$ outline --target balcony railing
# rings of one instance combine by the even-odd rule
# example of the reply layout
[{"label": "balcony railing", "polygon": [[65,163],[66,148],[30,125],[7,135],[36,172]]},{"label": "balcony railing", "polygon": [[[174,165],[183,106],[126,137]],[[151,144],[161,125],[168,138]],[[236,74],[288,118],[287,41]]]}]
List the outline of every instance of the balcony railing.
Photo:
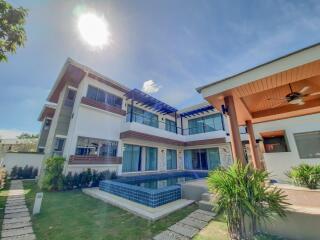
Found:
[{"label": "balcony railing", "polygon": [[90,155],[85,155],[87,156],[79,155],[71,155],[69,159],[69,164],[121,164],[122,162],[122,157],[115,157],[109,156],[109,157]]}]

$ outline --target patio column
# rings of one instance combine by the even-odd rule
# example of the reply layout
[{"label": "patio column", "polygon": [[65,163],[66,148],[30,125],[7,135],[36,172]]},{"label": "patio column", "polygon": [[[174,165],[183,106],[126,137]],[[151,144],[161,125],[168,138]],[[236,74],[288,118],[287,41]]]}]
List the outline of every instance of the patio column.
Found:
[{"label": "patio column", "polygon": [[240,136],[240,135],[237,116],[233,98],[233,96],[228,96],[224,98],[225,105],[228,110],[228,118],[230,130],[231,143],[233,156],[234,161],[238,161],[243,164],[245,164],[245,161],[243,148]]},{"label": "patio column", "polygon": [[260,160],[258,150],[258,145],[256,144],[256,140],[254,134],[252,121],[251,120],[247,120],[246,123],[247,130],[249,137],[249,142],[251,154],[251,157],[253,165],[256,169],[260,169],[261,168],[260,164]]}]

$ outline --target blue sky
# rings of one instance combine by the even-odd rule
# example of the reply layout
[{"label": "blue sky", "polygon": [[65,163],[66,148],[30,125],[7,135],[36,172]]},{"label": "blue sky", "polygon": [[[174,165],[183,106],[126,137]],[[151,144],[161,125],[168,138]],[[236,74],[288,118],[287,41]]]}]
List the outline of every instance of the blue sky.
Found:
[{"label": "blue sky", "polygon": [[[132,88],[142,88],[144,81],[151,80],[162,87],[154,96],[178,108],[198,103],[202,101],[195,88],[262,63],[290,52],[318,42],[320,38],[319,24],[320,20],[320,1],[311,1],[259,0],[253,1],[228,0],[134,0],[91,1],[61,0],[15,0],[10,2],[15,6],[22,5],[30,10],[26,27],[28,39],[24,48],[19,49],[15,55],[9,56],[9,63],[0,63],[0,136],[6,137],[23,131],[36,133],[41,128],[37,118],[49,92],[62,66],[68,57],[90,67],[103,74]],[[95,12],[105,17],[108,22],[112,36],[112,44],[101,50],[94,50],[82,41],[77,30],[77,13],[79,9]]]}]

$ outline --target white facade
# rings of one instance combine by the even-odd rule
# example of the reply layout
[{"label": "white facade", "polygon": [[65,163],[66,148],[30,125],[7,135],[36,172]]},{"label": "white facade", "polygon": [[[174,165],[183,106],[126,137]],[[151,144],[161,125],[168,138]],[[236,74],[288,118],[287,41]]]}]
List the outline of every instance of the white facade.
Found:
[{"label": "white facade", "polygon": [[[145,107],[140,103],[134,102],[134,106],[157,115],[158,117],[158,127],[154,127],[136,122],[128,122],[125,113],[132,101],[124,96],[126,91],[121,91],[122,85],[106,78],[101,81],[89,74],[102,77],[91,70],[74,62],[69,60],[63,70],[49,95],[49,99],[56,94],[60,94],[56,101],[56,109],[51,124],[46,144],[45,153],[45,157],[49,157],[56,153],[57,143],[57,138],[64,139],[63,150],[60,155],[66,158],[65,172],[77,172],[89,168],[100,171],[108,169],[123,174],[131,174],[135,172],[122,173],[122,164],[112,163],[96,163],[88,161],[74,161],[70,165],[70,156],[75,156],[79,137],[91,138],[112,141],[116,141],[118,144],[116,157],[123,159],[123,153],[125,144],[136,145],[143,147],[153,147],[157,148],[157,168],[153,171],[147,172],[162,171],[170,171],[167,167],[167,162],[166,157],[168,149],[176,150],[177,167],[173,170],[184,170],[184,150],[214,148],[218,149],[221,165],[226,166],[232,162],[231,152],[227,130],[223,129],[215,131],[189,135],[186,129],[184,135],[181,134],[181,119],[177,118],[177,122],[178,133],[167,131],[165,123],[166,119],[175,121],[174,115],[170,114],[160,114],[149,107]],[[122,98],[123,99],[122,108],[124,115],[98,107],[93,104],[89,104],[82,102],[83,98],[86,98],[89,86],[95,87],[102,90]],[[85,75],[80,80],[76,87],[72,84],[66,82],[61,90],[58,89],[59,85],[67,73],[62,72],[68,68],[68,64],[76,67],[84,71]],[[63,108],[69,91],[75,91],[76,93],[71,111],[72,113],[70,118],[64,118],[64,112],[69,112]],[[121,138],[121,133],[132,132],[146,134],[149,136],[160,138],[161,141],[155,140],[149,140],[138,137],[133,137]],[[183,128],[188,129],[188,120],[196,118],[220,113],[212,111],[200,113],[196,115],[183,118]],[[178,114],[202,107],[209,105],[205,103],[178,111]],[[57,129],[62,120],[64,125],[68,125],[67,132],[63,134],[59,133]],[[225,117],[222,116],[223,126],[226,126]],[[213,139],[218,139],[220,142],[209,143]],[[142,165],[145,165],[145,157],[142,157]],[[144,172],[144,166],[138,172]]]},{"label": "white facade", "polygon": [[[285,134],[286,141],[288,148],[288,152],[280,152],[268,153],[264,152],[263,155],[267,170],[271,172],[273,178],[281,180],[287,180],[286,172],[288,172],[292,166],[296,166],[302,163],[313,164],[320,164],[320,154],[318,158],[301,158],[298,151],[296,142],[293,134],[311,132],[316,131],[320,131],[320,114],[313,114],[300,117],[286,119],[261,123],[254,125],[254,130],[256,139],[262,139],[261,134],[259,133],[267,132],[271,132],[275,131],[284,130]],[[320,144],[319,146],[319,154],[320,152]]]}]

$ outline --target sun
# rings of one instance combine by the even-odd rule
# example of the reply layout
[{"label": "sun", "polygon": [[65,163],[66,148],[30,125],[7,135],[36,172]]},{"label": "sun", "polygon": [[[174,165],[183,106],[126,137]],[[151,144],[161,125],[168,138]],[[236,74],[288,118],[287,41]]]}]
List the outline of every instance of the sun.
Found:
[{"label": "sun", "polygon": [[111,35],[107,21],[102,17],[97,16],[96,14],[90,13],[85,13],[80,16],[78,20],[78,28],[81,36],[84,40],[86,42],[91,46],[94,47],[98,47],[102,48],[106,45],[110,44],[110,39]]}]

